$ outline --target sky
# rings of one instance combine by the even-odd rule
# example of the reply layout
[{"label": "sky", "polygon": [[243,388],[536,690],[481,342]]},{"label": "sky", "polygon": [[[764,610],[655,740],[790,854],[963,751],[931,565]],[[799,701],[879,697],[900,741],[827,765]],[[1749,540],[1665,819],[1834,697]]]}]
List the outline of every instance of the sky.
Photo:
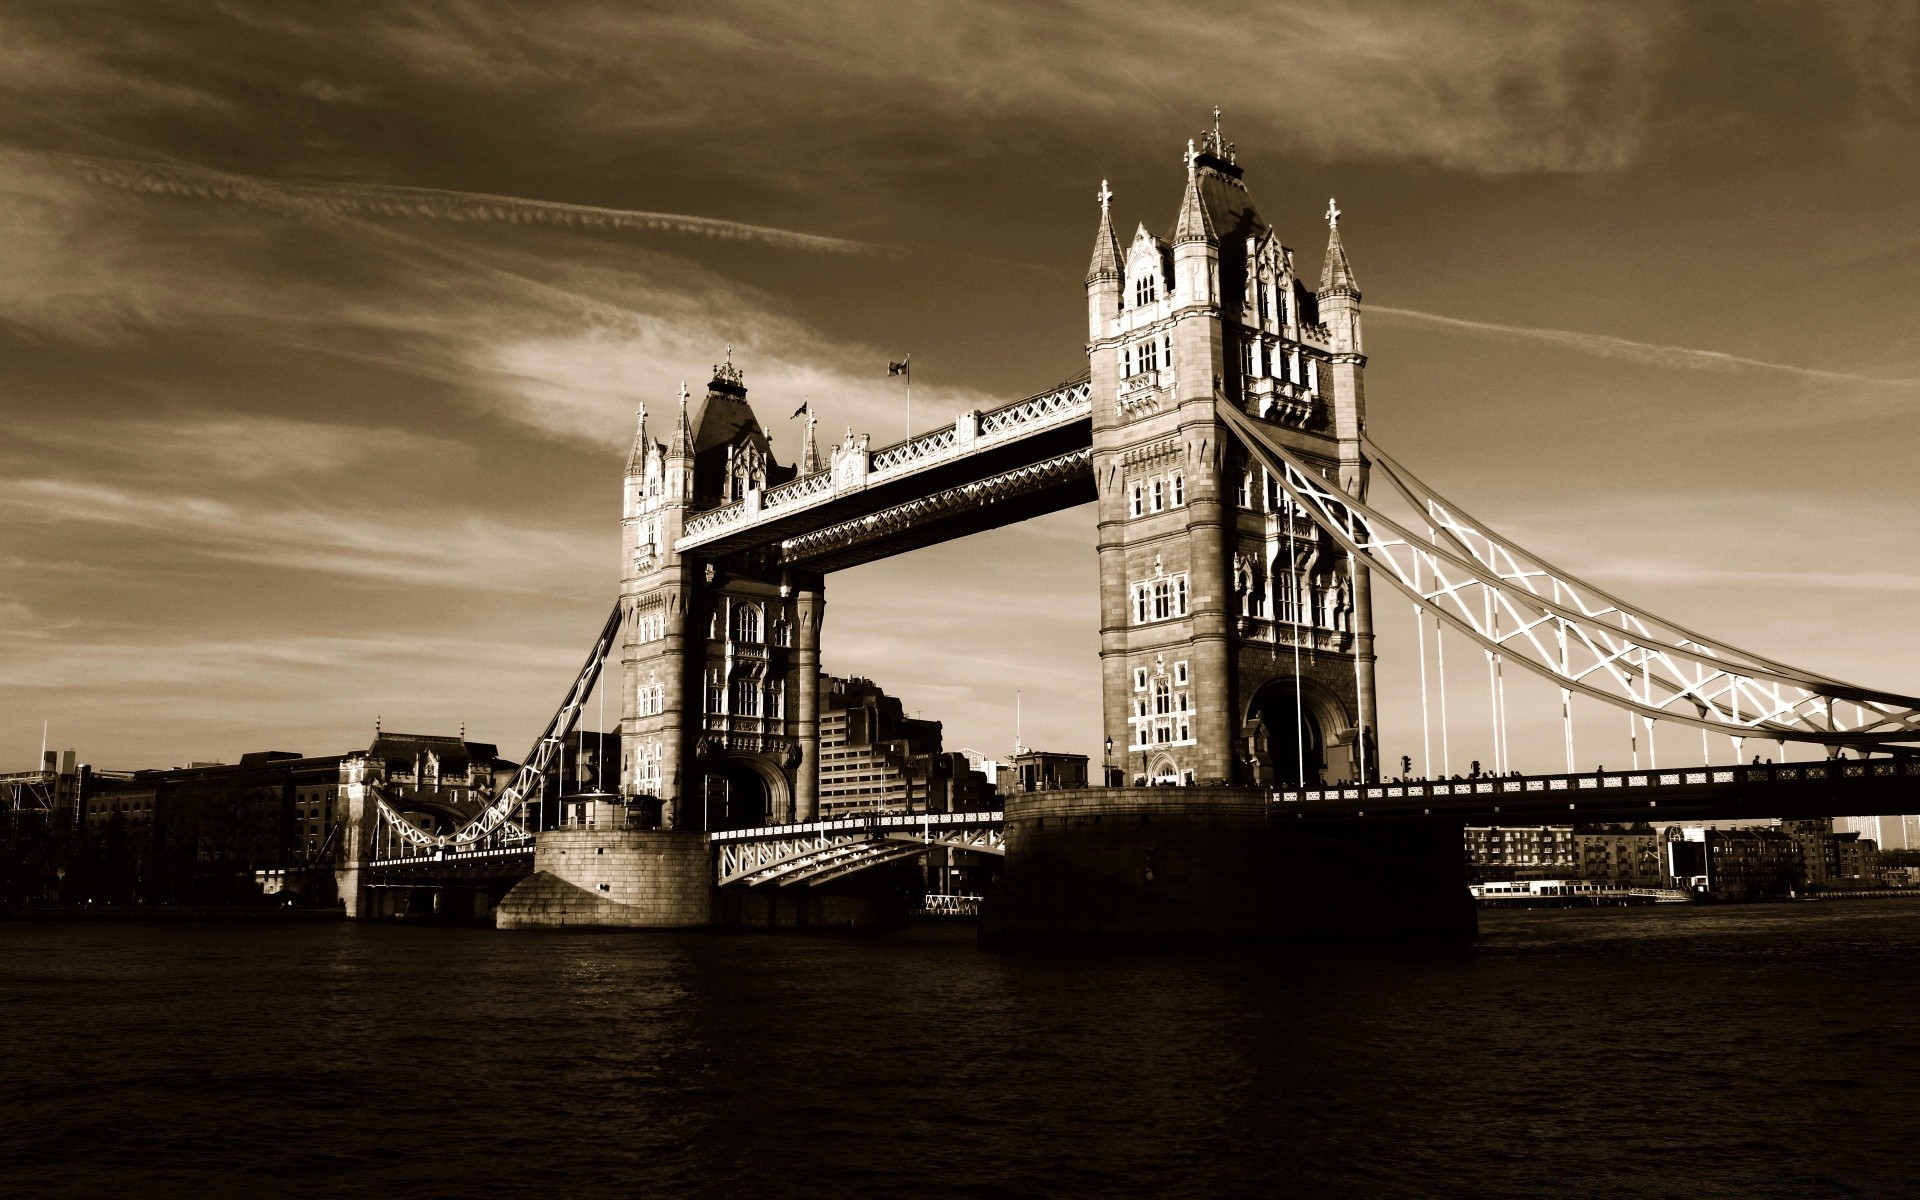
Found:
[{"label": "sky", "polygon": [[[1219,106],[1257,204],[1316,279],[1330,195],[1366,301],[1370,431],[1404,463],[1498,530],[1660,613],[1780,660],[1885,690],[1919,693],[1920,227],[1920,5],[1910,2],[1131,3],[341,3],[22,0],[0,8],[0,665],[0,769],[30,767],[43,737],[111,770],[365,746],[374,728],[455,732],[522,754],[566,690],[615,596],[621,474],[636,405],[668,406],[731,348],[782,459],[798,449],[794,407],[811,397],[826,430],[902,434],[908,413],[886,360],[913,354],[915,427],[1041,390],[1084,369],[1084,274],[1105,179],[1122,232],[1172,227],[1187,144]],[[872,677],[961,746],[1008,752],[1018,703],[1026,744],[1099,755],[1094,519],[1086,507],[835,575],[828,582],[825,667]],[[1379,588],[1383,753],[1424,757],[1411,608]],[[1556,694],[1508,677],[1514,767],[1556,769],[1562,754]],[[1450,755],[1491,760],[1485,672],[1454,668]],[[1625,717],[1577,713],[1581,760],[1625,765]],[[1674,730],[1660,753],[1698,759],[1697,735]]]}]

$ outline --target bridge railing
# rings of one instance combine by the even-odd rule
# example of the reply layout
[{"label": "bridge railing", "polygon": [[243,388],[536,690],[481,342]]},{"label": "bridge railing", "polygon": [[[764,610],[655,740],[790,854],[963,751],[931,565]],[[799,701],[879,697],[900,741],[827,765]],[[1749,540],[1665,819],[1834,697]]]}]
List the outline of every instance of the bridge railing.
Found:
[{"label": "bridge railing", "polygon": [[1612,789],[1648,789],[1787,782],[1843,781],[1850,779],[1920,777],[1920,759],[1851,760],[1837,759],[1823,762],[1660,768],[1538,776],[1389,781],[1369,784],[1345,784],[1315,788],[1277,788],[1272,793],[1273,802],[1282,804],[1364,800],[1398,800],[1432,798],[1524,796],[1536,793],[1565,792],[1576,798],[1581,792],[1602,792]]},{"label": "bridge railing", "polygon": [[716,844],[749,841],[782,840],[818,834],[836,834],[862,832],[885,833],[889,831],[927,828],[946,829],[1004,823],[1004,810],[982,810],[935,813],[903,813],[851,816],[811,822],[764,826],[709,832],[709,841]]}]

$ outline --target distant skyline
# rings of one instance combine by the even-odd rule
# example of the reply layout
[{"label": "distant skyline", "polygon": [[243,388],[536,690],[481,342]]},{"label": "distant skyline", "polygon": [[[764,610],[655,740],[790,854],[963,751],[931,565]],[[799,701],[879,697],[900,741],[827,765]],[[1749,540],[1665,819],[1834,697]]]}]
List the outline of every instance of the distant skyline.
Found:
[{"label": "distant skyline", "polygon": [[[717,4],[641,14],[611,3],[439,3],[320,16],[244,0],[226,5],[21,3],[0,15],[0,706],[0,770],[30,765],[47,719],[54,744],[109,769],[364,745],[374,730],[455,731],[523,753],[578,667],[615,591],[620,474],[637,404],[664,409],[683,379],[697,390],[729,344],[783,461],[797,454],[796,405],[812,398],[826,443],[851,425],[886,443],[905,432],[905,398],[886,361],[913,353],[915,426],[1043,389],[1084,369],[1083,276],[1105,178],[1120,227],[1168,231],[1179,199],[1182,149],[1219,107],[1256,202],[1316,279],[1330,195],[1366,301],[1369,427],[1403,462],[1495,526],[1605,586],[1733,643],[1876,689],[1920,693],[1920,490],[1912,485],[1919,397],[1920,6],[1910,3],[1744,5],[1522,1],[1457,11],[1413,2],[1198,10],[1186,5]],[[945,729],[948,746],[1009,752],[1019,688],[1027,744],[1101,756],[1092,512],[1084,508],[830,577],[823,665],[872,679]],[[1424,759],[1408,606],[1381,586],[1382,760]],[[1516,767],[1557,770],[1562,760],[1555,692],[1507,675]],[[1462,650],[1453,683],[1454,767],[1491,759],[1484,672]],[[1626,717],[1580,710],[1581,765],[1626,765]],[[1662,733],[1663,762],[1700,756],[1697,733]]]}]

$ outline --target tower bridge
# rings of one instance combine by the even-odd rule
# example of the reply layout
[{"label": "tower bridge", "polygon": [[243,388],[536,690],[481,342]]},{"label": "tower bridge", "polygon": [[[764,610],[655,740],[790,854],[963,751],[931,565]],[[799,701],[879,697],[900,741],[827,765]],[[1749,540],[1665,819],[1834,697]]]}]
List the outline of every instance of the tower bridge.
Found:
[{"label": "tower bridge", "polygon": [[[1234,923],[1232,905],[1279,863],[1305,878],[1351,861],[1364,843],[1401,857],[1412,889],[1380,912],[1458,911],[1459,825],[1523,813],[1543,819],[1791,815],[1913,806],[1920,700],[1844,683],[1701,635],[1598,588],[1487,528],[1401,464],[1367,434],[1362,297],[1331,201],[1317,283],[1256,209],[1235,151],[1214,129],[1188,145],[1177,210],[1165,237],[1140,224],[1122,241],[1104,184],[1086,283],[1088,368],[1081,377],[878,448],[852,430],[822,454],[811,409],[798,463],[779,464],[730,354],[697,401],[683,385],[662,434],[640,412],[624,478],[621,593],[580,673],[511,785],[471,820],[454,825],[362,788],[351,797],[349,904],[375,889],[470,872],[532,873],[518,922],[704,924],[726,897],[818,892],[939,845],[1006,857],[1008,887],[988,905],[1013,937],[1066,926],[1064,879],[1142,922]],[[831,572],[1088,502],[1097,504],[1101,674],[1107,756],[1101,788],[1012,799],[1004,812],[891,815],[855,822],[819,819],[820,639]],[[1495,723],[1495,778],[1385,780],[1379,763],[1374,577],[1406,600],[1419,633],[1423,720],[1429,720],[1426,641],[1464,643],[1487,658]],[[1882,757],[1790,766],[1692,767],[1581,774],[1575,764],[1575,700],[1625,711],[1638,736],[1662,721],[1729,738],[1735,763],[1751,738]],[[606,688],[620,698],[621,793],[594,801],[591,817],[535,832],[529,814],[562,742],[610,666]],[[1558,689],[1568,760],[1562,775],[1520,777],[1508,769],[1504,679],[1507,669],[1536,674]]]}]

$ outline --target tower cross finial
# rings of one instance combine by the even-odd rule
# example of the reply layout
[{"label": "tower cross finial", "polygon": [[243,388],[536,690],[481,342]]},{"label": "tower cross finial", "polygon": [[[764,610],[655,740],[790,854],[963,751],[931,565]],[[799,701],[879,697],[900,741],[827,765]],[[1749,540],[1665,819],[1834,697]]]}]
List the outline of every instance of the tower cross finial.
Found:
[{"label": "tower cross finial", "polygon": [[1214,153],[1219,154],[1224,154],[1224,143],[1222,139],[1221,124],[1221,110],[1217,105],[1212,108],[1213,126],[1213,137]]},{"label": "tower cross finial", "polygon": [[1187,143],[1185,158],[1187,170],[1191,178],[1195,173],[1198,154],[1194,140],[1190,138]]},{"label": "tower cross finial", "polygon": [[1111,191],[1107,180],[1103,179],[1098,195],[1099,201],[1104,214],[1109,210],[1113,193]]},{"label": "tower cross finial", "polygon": [[1330,227],[1337,227],[1338,221],[1342,214],[1334,199],[1330,197],[1325,217]]}]

